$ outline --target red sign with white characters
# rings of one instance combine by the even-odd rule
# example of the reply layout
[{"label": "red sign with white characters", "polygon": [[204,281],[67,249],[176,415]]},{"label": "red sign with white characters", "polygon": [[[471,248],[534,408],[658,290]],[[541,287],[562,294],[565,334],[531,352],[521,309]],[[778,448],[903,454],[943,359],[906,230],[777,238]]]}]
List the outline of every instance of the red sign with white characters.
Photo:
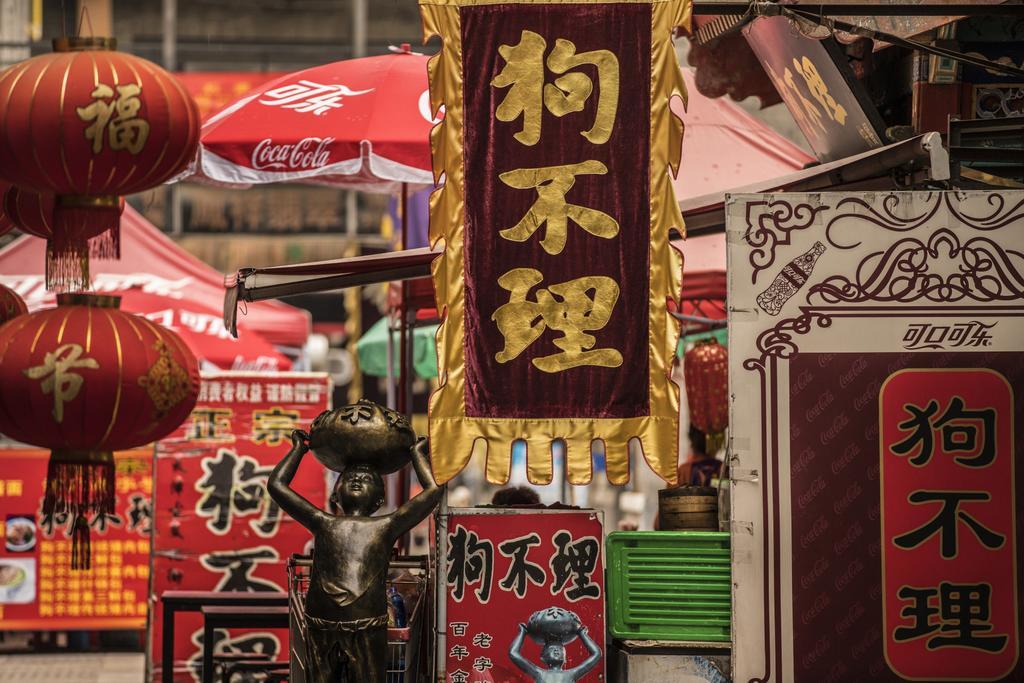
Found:
[{"label": "red sign with white characters", "polygon": [[[203,375],[199,400],[189,419],[177,431],[158,445],[156,471],[152,644],[154,681],[162,674],[162,608],[159,597],[166,590],[287,592],[286,561],[291,554],[305,552],[312,538],[305,529],[282,512],[266,493],[267,477],[291,446],[290,434],[293,429],[307,429],[311,421],[329,406],[330,386],[327,376],[318,374],[225,373]],[[202,617],[197,613],[179,613],[175,619],[175,680],[199,681],[202,639]],[[268,653],[277,660],[287,660],[287,630],[232,629],[218,632],[215,652]],[[312,458],[306,458],[292,486],[315,505],[327,502],[324,468]]]},{"label": "red sign with white characters", "polygon": [[[449,683],[498,683],[543,680],[544,671],[560,667],[564,675],[576,669],[578,682],[604,681],[605,595],[602,518],[595,511],[479,510],[453,509],[448,518],[443,572],[447,585],[445,637],[446,679]],[[545,610],[550,620],[571,623],[563,650],[555,648],[554,659],[562,659],[560,666],[542,652],[542,640],[533,638],[537,631],[525,632],[532,615]]]},{"label": "red sign with white characters", "polygon": [[89,570],[70,570],[72,518],[65,514],[43,515],[41,511],[49,451],[22,449],[0,450],[0,526],[4,540],[0,548],[0,628],[6,630],[141,629],[146,625],[150,559],[152,469],[152,448],[116,452],[116,498],[114,515],[90,515],[92,559]]},{"label": "red sign with white characters", "polygon": [[1007,675],[1015,667],[1019,648],[1017,579],[1015,573],[1015,491],[1013,436],[1013,390],[1004,375],[987,369],[906,369],[891,375],[881,389],[880,410],[884,632],[885,654],[889,666],[902,677],[915,680],[995,680]]}]

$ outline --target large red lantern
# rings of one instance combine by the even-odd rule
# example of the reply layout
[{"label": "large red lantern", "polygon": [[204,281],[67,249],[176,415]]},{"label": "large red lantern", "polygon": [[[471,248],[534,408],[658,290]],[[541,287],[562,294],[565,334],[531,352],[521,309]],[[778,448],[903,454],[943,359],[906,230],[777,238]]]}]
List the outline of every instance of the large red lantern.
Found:
[{"label": "large red lantern", "polygon": [[181,172],[195,155],[199,134],[199,112],[190,95],[172,75],[149,61],[115,51],[115,40],[94,38],[65,38],[54,41],[54,53],[37,56],[16,64],[0,74],[0,176],[19,187],[56,196],[53,217],[54,234],[84,224],[117,230],[120,197],[155,187]]},{"label": "large red lantern", "polygon": [[[91,220],[92,216],[85,214],[79,216],[79,220],[58,231],[54,227],[55,195],[44,194],[12,186],[3,194],[0,208],[13,225],[27,234],[47,240],[46,265],[46,284],[48,288],[82,290],[91,287],[90,277],[89,258],[115,259],[120,257],[120,246],[116,231],[107,230],[103,224]],[[125,203],[122,196],[119,200],[119,215],[123,212]]]},{"label": "large red lantern", "polygon": [[58,307],[19,317],[0,328],[0,431],[13,439],[52,450],[43,505],[43,515],[68,514],[73,520],[73,567],[89,567],[88,523],[84,517],[91,513],[113,514],[115,497],[113,451],[147,444],[166,436],[185,420],[196,403],[199,385],[198,361],[177,334],[144,318],[118,311],[119,297],[67,293],[58,297]]},{"label": "large red lantern", "polygon": [[715,340],[711,340],[699,342],[684,354],[683,365],[690,423],[712,437],[723,434],[728,425],[729,408],[728,391],[728,351]]},{"label": "large red lantern", "polygon": [[3,285],[0,285],[0,326],[18,316],[28,312],[27,306],[24,300],[15,292],[11,289]]}]

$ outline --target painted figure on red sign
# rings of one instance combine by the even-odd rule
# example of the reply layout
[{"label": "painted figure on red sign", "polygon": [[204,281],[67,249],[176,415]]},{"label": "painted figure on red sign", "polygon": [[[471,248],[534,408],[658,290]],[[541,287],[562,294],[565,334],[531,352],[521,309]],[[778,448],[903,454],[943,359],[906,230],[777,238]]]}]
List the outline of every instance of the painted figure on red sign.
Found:
[{"label": "painted figure on red sign", "polygon": [[[509,657],[516,666],[529,676],[534,683],[574,683],[582,678],[600,662],[601,649],[590,637],[587,629],[575,613],[558,607],[551,607],[534,613],[526,624],[519,624],[519,632],[510,646]],[[565,669],[566,659],[565,646],[579,637],[589,653],[588,658],[578,666],[571,669]],[[542,646],[540,658],[544,668],[529,661],[520,653],[526,635]]]},{"label": "painted figure on red sign", "polygon": [[[267,488],[280,507],[314,534],[313,564],[306,604],[308,682],[333,682],[384,683],[387,642],[387,572],[394,543],[434,510],[443,490],[434,481],[429,465],[426,440],[415,441],[415,435],[405,418],[367,401],[326,413],[313,422],[314,439],[300,430],[292,431],[293,448],[271,473]],[[327,441],[335,455],[343,455],[340,476],[331,497],[342,513],[337,515],[321,510],[290,488],[302,458],[310,448],[327,450]],[[383,458],[408,462],[409,456],[424,490],[390,515],[372,516],[383,504],[385,490],[379,467],[372,465]],[[406,453],[387,452],[402,447]]]}]

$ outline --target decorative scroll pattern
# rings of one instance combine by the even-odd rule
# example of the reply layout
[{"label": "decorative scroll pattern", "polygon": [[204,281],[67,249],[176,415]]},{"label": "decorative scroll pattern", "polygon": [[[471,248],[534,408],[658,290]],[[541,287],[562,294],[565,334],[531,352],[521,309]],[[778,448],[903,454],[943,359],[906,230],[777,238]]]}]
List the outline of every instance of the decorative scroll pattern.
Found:
[{"label": "decorative scroll pattern", "polygon": [[1024,253],[1004,247],[988,237],[975,237],[962,244],[959,237],[949,229],[943,228],[935,232],[925,241],[913,238],[900,239],[884,251],[874,252],[859,264],[852,279],[844,275],[831,276],[811,287],[808,292],[808,300],[813,302],[815,297],[828,304],[858,303],[870,301],[908,303],[922,300],[938,303],[953,303],[963,301],[990,302],[1020,300],[1024,295]]},{"label": "decorative scroll pattern", "polygon": [[747,229],[743,236],[744,241],[752,247],[749,256],[749,261],[752,268],[751,283],[756,283],[758,274],[775,263],[777,247],[791,245],[791,233],[808,229],[813,225],[821,212],[829,208],[827,204],[793,203],[786,200],[773,200],[767,201],[759,201],[751,202],[747,205],[746,216]]}]

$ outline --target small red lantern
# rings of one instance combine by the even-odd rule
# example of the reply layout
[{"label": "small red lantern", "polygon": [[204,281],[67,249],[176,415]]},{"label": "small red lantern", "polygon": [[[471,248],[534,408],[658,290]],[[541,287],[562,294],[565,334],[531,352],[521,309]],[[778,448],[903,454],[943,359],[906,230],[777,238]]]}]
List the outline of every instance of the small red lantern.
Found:
[{"label": "small red lantern", "polygon": [[170,74],[147,60],[116,52],[115,40],[98,38],[62,38],[54,41],[54,53],[34,57],[14,65],[0,75],[0,173],[7,181],[42,194],[56,194],[53,221],[55,240],[61,231],[85,225],[116,230],[119,223],[119,197],[155,187],[181,172],[195,155],[199,136],[198,108],[183,86]]},{"label": "small red lantern", "polygon": [[154,442],[177,428],[189,416],[198,396],[199,376],[197,359],[175,333],[144,318],[118,311],[119,297],[82,294],[58,295],[58,307],[19,317],[0,328],[0,431],[15,440],[51,449],[43,509],[43,515],[66,513],[74,520],[72,567],[89,568],[89,527],[84,516],[90,513],[113,514],[115,497],[113,452]]},{"label": "small red lantern", "polygon": [[708,435],[722,434],[728,426],[729,411],[728,388],[728,350],[712,339],[700,342],[684,354],[683,365],[690,423]]},{"label": "small red lantern", "polygon": [[[89,258],[115,259],[120,257],[120,246],[117,232],[107,230],[104,223],[93,221],[94,215],[82,214],[79,221],[60,230],[54,228],[55,199],[53,195],[43,194],[11,186],[2,197],[2,211],[15,226],[27,234],[47,240],[46,277],[47,288],[87,290],[90,286]],[[123,213],[125,202],[122,196],[119,200],[119,211]]]},{"label": "small red lantern", "polygon": [[15,292],[11,289],[3,285],[0,285],[0,326],[18,316],[28,312],[27,306],[24,300]]}]

